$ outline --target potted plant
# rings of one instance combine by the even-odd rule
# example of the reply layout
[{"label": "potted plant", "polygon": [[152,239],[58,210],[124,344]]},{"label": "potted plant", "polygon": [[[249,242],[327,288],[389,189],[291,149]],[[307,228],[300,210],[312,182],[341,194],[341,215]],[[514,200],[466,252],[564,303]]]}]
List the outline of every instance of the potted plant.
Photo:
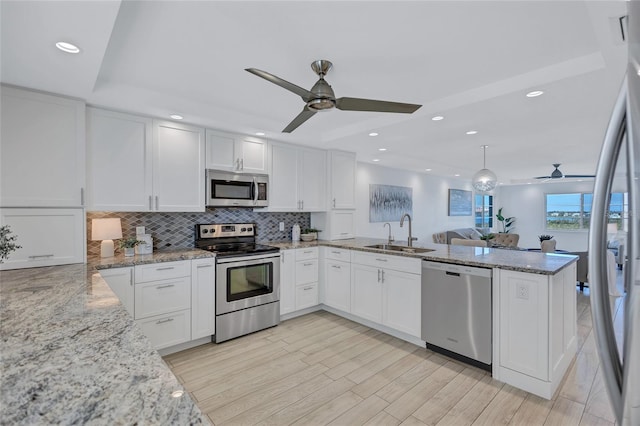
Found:
[{"label": "potted plant", "polygon": [[17,236],[12,235],[8,225],[0,226],[0,263],[3,263],[4,260],[8,259],[10,253],[22,247],[16,244]]},{"label": "potted plant", "polygon": [[140,244],[144,244],[146,242],[138,240],[136,237],[129,237],[121,240],[118,242],[120,248],[123,249],[125,256],[134,256],[135,252],[135,247]]},{"label": "potted plant", "polygon": [[542,253],[543,252],[551,252],[555,251],[555,242],[552,235],[548,235],[544,234],[538,236],[540,243]]},{"label": "potted plant", "polygon": [[302,241],[313,241],[317,239],[318,237],[318,232],[322,232],[320,230],[313,228],[306,228],[302,230],[301,235],[300,237]]},{"label": "potted plant", "polygon": [[505,217],[502,213],[503,208],[501,207],[496,215],[496,219],[501,223],[502,227],[502,233],[509,233],[513,226],[515,221],[515,217]]}]

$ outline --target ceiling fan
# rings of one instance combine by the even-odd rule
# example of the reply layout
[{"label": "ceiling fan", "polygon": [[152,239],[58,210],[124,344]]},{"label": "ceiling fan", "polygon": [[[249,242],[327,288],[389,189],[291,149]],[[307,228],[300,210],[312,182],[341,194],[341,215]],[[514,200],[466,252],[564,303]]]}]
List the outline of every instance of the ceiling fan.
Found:
[{"label": "ceiling fan", "polygon": [[310,66],[320,78],[309,91],[267,72],[253,68],[247,68],[246,71],[263,78],[300,96],[306,104],[303,109],[282,132],[290,133],[314,115],[318,111],[327,110],[335,107],[340,110],[353,111],[389,112],[398,113],[412,113],[422,106],[420,105],[385,101],[348,97],[336,98],[333,90],[329,84],[325,81],[324,77],[332,67],[332,63],[327,60],[316,60]]},{"label": "ceiling fan", "polygon": [[559,169],[560,164],[562,163],[554,163],[553,165],[555,169],[552,171],[551,175],[545,176],[539,176],[534,178],[537,179],[551,179],[572,178],[593,178],[596,176],[594,175],[566,175],[562,173]]}]

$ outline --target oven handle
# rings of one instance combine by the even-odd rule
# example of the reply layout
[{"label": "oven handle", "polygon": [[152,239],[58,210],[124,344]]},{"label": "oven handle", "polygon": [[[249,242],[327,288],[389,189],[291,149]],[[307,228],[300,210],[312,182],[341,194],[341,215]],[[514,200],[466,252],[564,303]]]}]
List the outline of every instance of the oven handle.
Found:
[{"label": "oven handle", "polygon": [[225,258],[216,258],[216,263],[219,264],[237,263],[251,261],[269,259],[276,259],[280,258],[280,252],[276,253],[272,253],[260,255],[253,255],[237,257]]}]

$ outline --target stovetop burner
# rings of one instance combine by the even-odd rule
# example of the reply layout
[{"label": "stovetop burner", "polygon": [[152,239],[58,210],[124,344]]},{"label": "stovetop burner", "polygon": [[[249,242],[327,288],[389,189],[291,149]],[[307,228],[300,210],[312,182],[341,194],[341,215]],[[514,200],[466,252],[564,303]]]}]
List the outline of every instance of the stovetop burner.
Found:
[{"label": "stovetop burner", "polygon": [[256,224],[197,224],[196,231],[195,247],[216,253],[218,257],[244,256],[248,255],[274,253],[279,252],[279,248],[271,246],[255,243]]}]

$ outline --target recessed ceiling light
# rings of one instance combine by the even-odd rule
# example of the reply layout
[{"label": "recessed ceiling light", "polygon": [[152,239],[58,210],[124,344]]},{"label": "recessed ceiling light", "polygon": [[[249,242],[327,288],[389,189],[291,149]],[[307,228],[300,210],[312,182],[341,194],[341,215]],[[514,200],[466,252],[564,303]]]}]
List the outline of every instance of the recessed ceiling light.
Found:
[{"label": "recessed ceiling light", "polygon": [[527,182],[527,185],[531,185],[532,183],[531,182]]},{"label": "recessed ceiling light", "polygon": [[374,159],[371,161],[375,162],[379,162],[381,160],[377,159]]},{"label": "recessed ceiling light", "polygon": [[263,132],[256,132],[255,135],[260,136],[265,136],[265,133]]},{"label": "recessed ceiling light", "polygon": [[182,120],[184,117],[180,115],[176,114],[172,114],[171,116],[170,114],[170,118],[177,120]]},{"label": "recessed ceiling light", "polygon": [[474,130],[469,130],[471,131],[467,131],[466,134],[469,135],[474,135],[478,133],[478,131]]},{"label": "recessed ceiling light", "polygon": [[459,177],[461,175],[459,174],[454,174],[455,177]]},{"label": "recessed ceiling light", "polygon": [[62,41],[60,41],[55,44],[57,48],[67,53],[71,53],[75,54],[80,52],[80,48],[75,45],[74,44]]},{"label": "recessed ceiling light", "polygon": [[429,171],[428,172],[433,170],[430,168],[426,168],[425,171]]},{"label": "recessed ceiling light", "polygon": [[387,150],[386,148],[380,148],[377,150],[383,152]]},{"label": "recessed ceiling light", "polygon": [[540,90],[535,90],[537,91],[532,91],[526,94],[526,96],[531,98],[532,97],[537,97],[543,94],[544,92]]},{"label": "recessed ceiling light", "polygon": [[371,132],[370,134],[369,132],[369,136],[374,137],[379,135],[379,134],[375,132]]},{"label": "recessed ceiling light", "polygon": [[431,118],[434,121],[439,121],[444,119],[444,117],[442,116],[435,116]]}]

